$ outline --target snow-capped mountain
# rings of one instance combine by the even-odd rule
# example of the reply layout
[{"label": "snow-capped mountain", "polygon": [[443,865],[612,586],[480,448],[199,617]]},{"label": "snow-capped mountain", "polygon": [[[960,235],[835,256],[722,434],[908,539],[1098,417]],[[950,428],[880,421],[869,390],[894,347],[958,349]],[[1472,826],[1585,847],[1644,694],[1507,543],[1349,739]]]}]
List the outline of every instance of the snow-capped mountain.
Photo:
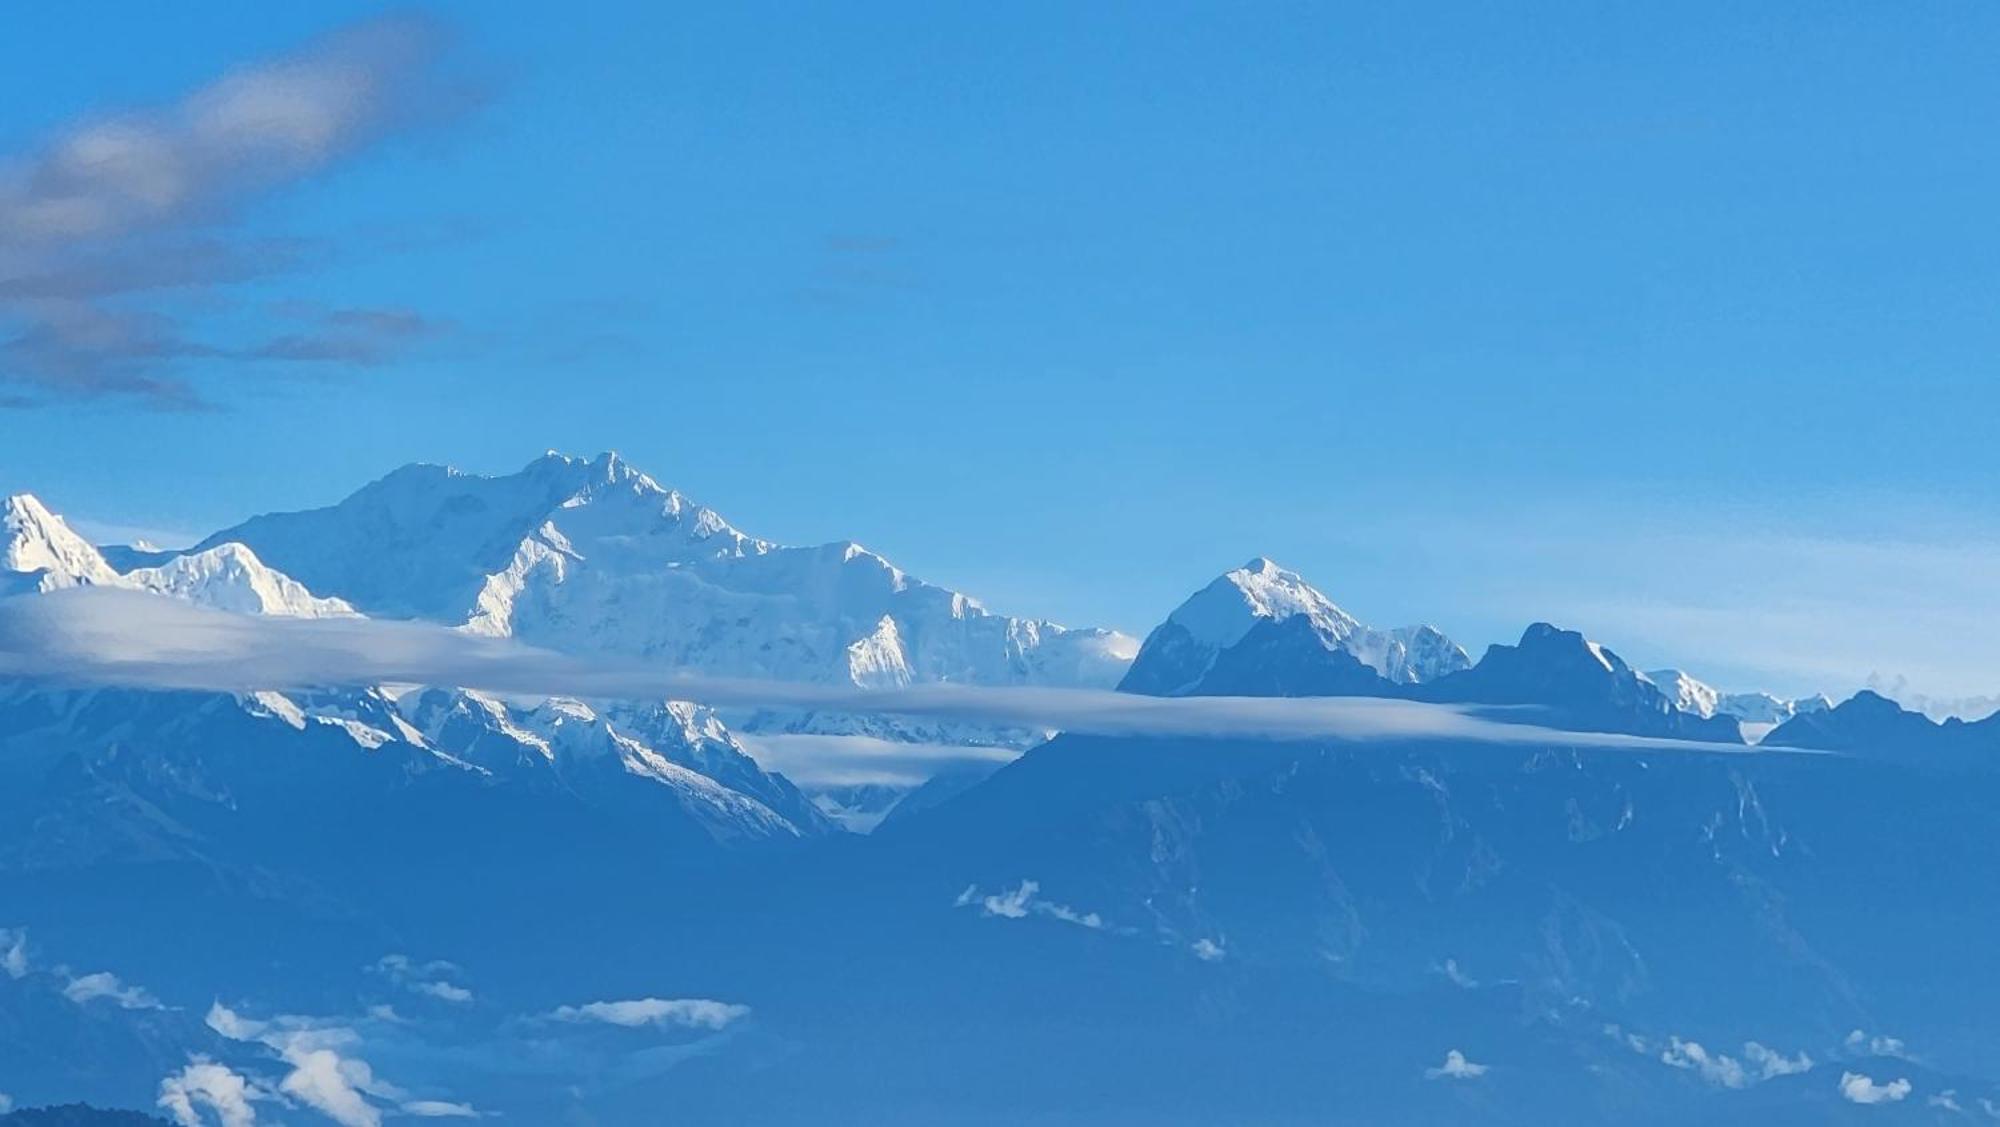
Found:
[{"label": "snow-capped mountain", "polygon": [[1237,646],[1262,625],[1301,621],[1297,629],[1310,632],[1319,646],[1345,654],[1391,684],[1419,684],[1467,667],[1470,663],[1464,651],[1431,626],[1418,626],[1385,631],[1364,626],[1298,575],[1260,556],[1244,566],[1224,574],[1184,602],[1149,636],[1119,687],[1125,691],[1168,696],[1193,692],[1217,664],[1219,656]]},{"label": "snow-capped mountain", "polygon": [[103,553],[69,528],[67,523],[30,494],[19,494],[5,500],[5,544],[0,546],[0,591],[47,591],[76,586],[115,587],[146,591],[232,612],[302,617],[344,617],[356,614],[343,600],[320,598],[292,578],[264,564],[250,549],[238,543],[225,543],[122,572],[112,566]]},{"label": "snow-capped mountain", "polygon": [[[121,690],[63,691],[14,685],[0,692],[0,756],[17,784],[46,787],[82,771],[169,818],[176,828],[156,840],[169,852],[227,827],[232,810],[253,819],[317,793],[328,803],[371,802],[412,787],[477,805],[481,794],[505,794],[536,803],[580,804],[601,817],[625,818],[671,839],[729,842],[795,838],[832,830],[810,801],[782,778],[762,771],[708,709],[681,703],[634,707],[619,722],[578,701],[552,700],[528,710],[462,690],[428,690],[396,701],[380,690],[232,695]],[[58,836],[116,841],[154,840],[158,820],[120,821],[128,802],[78,804]],[[8,842],[15,849],[42,849],[46,841]],[[55,821],[44,821],[43,834],[58,834]]]},{"label": "snow-capped mountain", "polygon": [[[343,748],[349,761],[316,759],[335,778],[379,778],[379,760],[399,763],[396,778],[459,776],[466,786],[502,786],[561,794],[654,819],[684,820],[715,841],[754,840],[830,831],[831,825],[791,783],[761,770],[712,711],[683,701],[620,704],[615,719],[577,701],[549,701],[527,710],[462,690],[437,688],[398,699],[380,689],[229,695],[110,690],[79,692],[0,683],[0,711],[7,719],[4,741],[18,751],[12,767],[35,766],[38,749],[57,748],[70,755],[107,756],[143,773],[150,805],[223,798],[256,786],[272,767],[308,749]],[[7,500],[4,560],[13,593],[24,596],[82,585],[138,590],[235,613],[297,617],[355,617],[359,613],[342,599],[320,597],[239,542],[223,541],[121,572],[34,497],[23,494]],[[150,752],[133,761],[134,747]]]},{"label": "snow-capped mountain", "polygon": [[7,498],[0,510],[0,535],[4,535],[4,543],[0,543],[0,571],[9,572],[14,588],[44,590],[115,582],[116,574],[92,545],[71,530],[61,518],[50,511],[33,495],[22,493]]},{"label": "snow-capped mountain", "polygon": [[1667,669],[1649,672],[1643,675],[1661,690],[1679,709],[1705,718],[1720,715],[1734,718],[1747,726],[1767,726],[1780,724],[1796,715],[1824,710],[1831,707],[1831,702],[1822,695],[1787,700],[1762,692],[1724,693],[1681,670]]},{"label": "snow-capped mountain", "polygon": [[238,543],[228,543],[176,557],[156,566],[132,569],[106,585],[123,586],[181,598],[202,605],[233,612],[309,618],[356,616],[357,612],[340,598],[320,598],[291,577],[264,564],[250,549]]},{"label": "snow-capped mountain", "polygon": [[711,673],[882,686],[932,681],[1099,686],[1117,681],[1137,648],[1122,634],[991,614],[971,597],[917,580],[854,542],[788,548],[741,533],[720,516],[607,454],[587,462],[551,452],[512,476],[484,477],[429,464],[403,467],[330,508],[258,517],[208,538],[201,548],[237,541],[318,592],[338,596],[370,615],[421,618],[573,652],[631,654]]},{"label": "snow-capped mountain", "polygon": [[432,689],[406,698],[399,707],[423,745],[438,749],[492,778],[558,788],[602,804],[630,806],[632,797],[661,789],[674,795],[681,809],[720,839],[781,837],[829,832],[831,827],[811,801],[781,776],[764,772],[710,709],[682,701],[602,709],[577,700],[551,698],[531,708],[516,707],[489,696],[462,690]]},{"label": "snow-capped mountain", "polygon": [[1120,689],[1155,695],[1250,696],[1382,696],[1455,704],[1534,706],[1536,719],[1566,728],[1740,742],[1735,720],[1715,718],[1711,690],[1687,677],[1673,683],[1678,696],[1669,694],[1602,645],[1545,623],[1530,626],[1517,645],[1493,645],[1475,666],[1462,650],[1430,626],[1380,632],[1363,626],[1297,575],[1261,558],[1218,579],[1183,603],[1149,638]]}]

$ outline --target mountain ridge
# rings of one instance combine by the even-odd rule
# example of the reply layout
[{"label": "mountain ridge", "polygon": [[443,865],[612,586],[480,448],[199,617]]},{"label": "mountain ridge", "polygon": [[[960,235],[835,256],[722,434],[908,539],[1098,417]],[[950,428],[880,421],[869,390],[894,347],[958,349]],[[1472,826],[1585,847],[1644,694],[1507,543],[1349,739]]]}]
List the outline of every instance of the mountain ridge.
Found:
[{"label": "mountain ridge", "polygon": [[920,581],[853,541],[792,548],[741,533],[716,512],[664,487],[610,452],[588,462],[550,452],[512,475],[490,477],[422,464],[407,465],[324,509],[262,515],[212,535],[197,547],[240,541],[315,590],[345,599],[366,613],[422,618],[555,648],[641,655],[708,672],[878,686],[934,681],[1107,686],[1123,674],[1137,643],[1116,632],[992,614],[970,596]]}]

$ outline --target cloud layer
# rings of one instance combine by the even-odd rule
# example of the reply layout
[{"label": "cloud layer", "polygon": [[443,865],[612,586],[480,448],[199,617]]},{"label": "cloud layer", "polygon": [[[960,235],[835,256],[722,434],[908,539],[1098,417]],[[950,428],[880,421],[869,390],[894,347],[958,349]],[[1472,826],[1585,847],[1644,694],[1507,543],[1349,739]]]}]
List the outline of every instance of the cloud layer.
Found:
[{"label": "cloud layer", "polygon": [[1742,747],[1596,733],[1563,732],[1500,720],[1457,707],[1375,698],[1158,698],[1109,691],[940,684],[873,690],[850,687],[687,675],[640,663],[584,659],[426,624],[362,619],[312,620],[236,615],[138,592],[81,589],[0,600],[0,675],[63,683],[232,692],[389,684],[454,685],[500,693],[618,699],[686,699],[716,705],[952,719],[1114,736],[1378,741],[1440,739],[1507,743],[1745,752]]}]

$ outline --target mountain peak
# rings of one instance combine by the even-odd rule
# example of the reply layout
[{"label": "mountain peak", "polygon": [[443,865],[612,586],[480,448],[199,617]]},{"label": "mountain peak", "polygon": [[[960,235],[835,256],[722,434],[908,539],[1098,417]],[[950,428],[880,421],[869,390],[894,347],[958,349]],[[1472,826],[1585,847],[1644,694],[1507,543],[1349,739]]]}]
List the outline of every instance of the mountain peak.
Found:
[{"label": "mountain peak", "polygon": [[1688,708],[1676,697],[1676,687],[1663,688],[1656,679],[1676,671],[1649,676],[1632,669],[1614,652],[1578,632],[1539,621],[1527,627],[1516,645],[1493,644],[1475,667],[1421,687],[1426,698],[1449,703],[1501,705],[1534,705],[1548,710],[1548,719],[1556,727],[1735,743],[1742,741],[1737,720]]},{"label": "mountain peak", "polygon": [[[1261,555],[1220,576],[1182,603],[1148,638],[1121,689],[1163,696],[1205,691],[1202,684],[1224,654],[1247,642],[1253,632],[1264,631],[1255,660],[1260,668],[1279,659],[1267,650],[1273,644],[1341,652],[1393,684],[1419,683],[1469,666],[1465,652],[1433,629],[1421,626],[1386,632],[1366,627],[1297,574]],[[1305,628],[1270,634],[1268,627],[1303,618]],[[1284,680],[1260,675],[1256,683],[1268,687]],[[1306,664],[1315,664],[1315,654],[1305,653]],[[1354,681],[1343,674],[1342,684]]]},{"label": "mountain peak", "polygon": [[22,573],[42,573],[40,585],[45,588],[108,583],[117,575],[95,548],[31,493],[19,493],[6,498],[0,512],[0,570]]},{"label": "mountain peak", "polygon": [[729,675],[846,682],[877,669],[907,668],[912,679],[1108,685],[1130,664],[1131,641],[1120,635],[986,613],[971,597],[922,582],[851,541],[795,549],[749,537],[714,511],[660,485],[610,450],[587,460],[551,450],[510,475],[454,474],[434,469],[397,471],[325,509],[262,516],[207,538],[202,549],[238,540],[316,593],[338,597],[370,616],[425,619],[560,649],[627,653]]},{"label": "mountain peak", "polygon": [[1219,649],[1234,645],[1263,619],[1286,619],[1302,613],[1337,640],[1360,628],[1359,623],[1296,573],[1288,570],[1260,555],[1241,567],[1225,573],[1179,606],[1167,619],[1187,631],[1196,641]]},{"label": "mountain peak", "polygon": [[119,584],[188,600],[211,607],[243,613],[308,618],[357,617],[352,606],[337,598],[320,598],[296,580],[264,563],[249,546],[233,541],[175,556],[158,566],[135,569],[118,578]]},{"label": "mountain peak", "polygon": [[1547,622],[1535,622],[1525,629],[1516,648],[1524,654],[1557,655],[1588,655],[1590,661],[1601,667],[1605,673],[1618,674],[1628,671],[1629,667],[1613,652],[1578,631],[1564,629]]},{"label": "mountain peak", "polygon": [[1796,714],[1764,738],[1765,745],[1817,749],[1943,763],[1990,763],[1995,754],[2000,754],[2000,717],[1969,723],[1953,718],[1940,723],[1874,691],[1865,689],[1830,709],[1799,708]]}]

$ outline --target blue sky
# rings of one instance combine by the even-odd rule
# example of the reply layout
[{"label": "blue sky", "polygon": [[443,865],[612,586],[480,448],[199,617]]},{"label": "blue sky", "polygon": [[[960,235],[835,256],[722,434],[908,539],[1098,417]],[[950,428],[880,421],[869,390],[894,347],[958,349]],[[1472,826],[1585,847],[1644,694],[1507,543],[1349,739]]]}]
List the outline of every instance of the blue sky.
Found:
[{"label": "blue sky", "polygon": [[[201,533],[257,511],[324,503],[412,459],[507,471],[547,448],[618,451],[758,534],[793,543],[850,537],[1003,609],[1144,630],[1212,574],[1262,552],[1298,569],[1367,621],[1435,621],[1475,649],[1542,617],[1586,628],[1643,665],[1679,663],[1732,687],[1849,690],[1873,673],[1945,697],[1999,691],[2000,538],[1994,434],[2000,199],[2000,9],[1984,4],[1091,6],[625,5],[440,4],[390,15],[370,4],[140,6],[78,3],[14,12],[0,52],[0,329],[0,478],[107,532]],[[395,71],[362,127],[280,171],[211,161],[199,198],[76,242],[22,235],[24,179],[93,122],[182,120],[223,75],[329,55]],[[157,287],[51,300],[7,286],[72,262],[179,264],[198,251],[233,263]],[[145,356],[43,352],[56,307],[151,327]]]}]

